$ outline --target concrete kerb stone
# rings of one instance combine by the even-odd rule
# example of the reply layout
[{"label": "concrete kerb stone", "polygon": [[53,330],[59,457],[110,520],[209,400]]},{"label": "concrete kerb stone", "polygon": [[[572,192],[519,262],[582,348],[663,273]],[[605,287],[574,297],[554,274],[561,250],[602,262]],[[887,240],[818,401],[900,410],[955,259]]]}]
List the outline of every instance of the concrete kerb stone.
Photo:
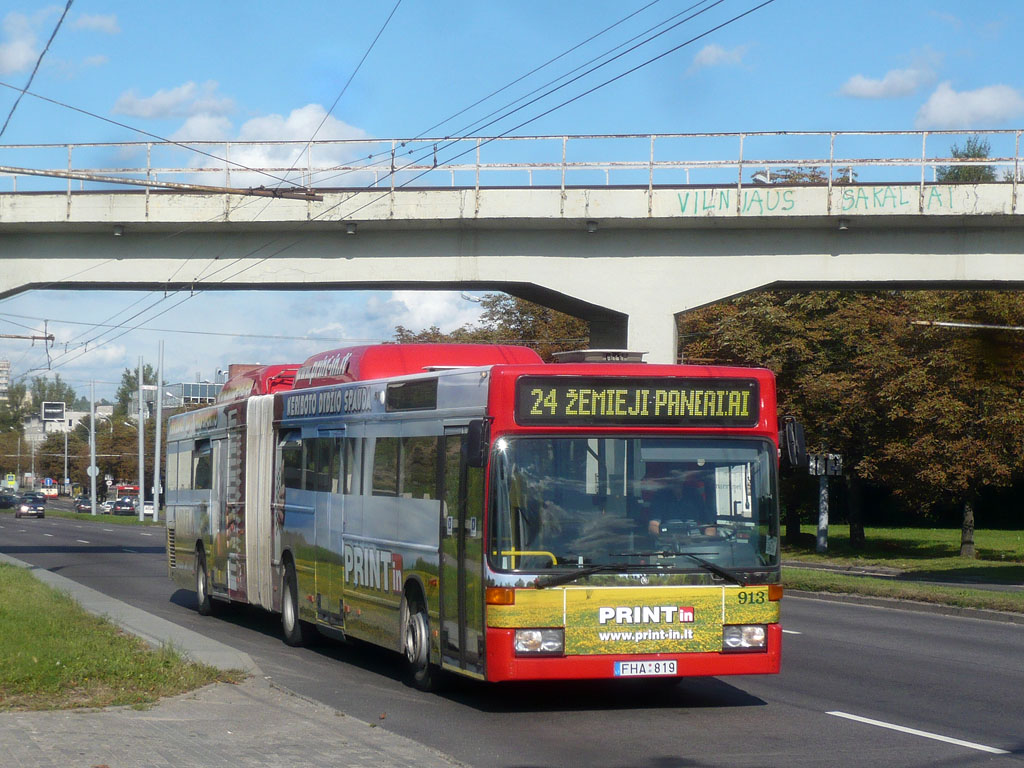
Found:
[{"label": "concrete kerb stone", "polygon": [[252,675],[262,675],[260,669],[250,656],[229,646],[149,613],[43,568],[0,553],[0,561],[29,570],[36,578],[54,588],[67,593],[88,612],[108,619],[126,631],[141,638],[150,645],[157,648],[167,646],[196,662],[203,663],[224,670],[241,670]]}]

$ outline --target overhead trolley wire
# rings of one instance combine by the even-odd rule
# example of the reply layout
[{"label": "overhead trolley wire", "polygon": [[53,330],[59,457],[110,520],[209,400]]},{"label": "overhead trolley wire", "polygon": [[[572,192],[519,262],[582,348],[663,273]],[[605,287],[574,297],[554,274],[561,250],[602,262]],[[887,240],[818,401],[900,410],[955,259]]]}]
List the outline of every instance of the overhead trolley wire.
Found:
[{"label": "overhead trolley wire", "polygon": [[66,5],[51,34],[49,39],[40,54],[25,86],[20,91],[2,127],[0,127],[0,138],[4,134],[12,118],[14,113],[31,84],[41,64],[65,18],[72,5],[73,0],[67,0]]},{"label": "overhead trolley wire", "polygon": [[[765,1],[653,57],[526,120],[500,134],[483,140],[483,145],[492,142],[555,111],[635,72],[709,35],[774,2],[774,0]],[[621,53],[521,106],[514,109],[487,124],[488,125],[506,118],[567,86],[646,44],[724,1],[718,0],[707,8],[703,9]],[[219,281],[223,283],[259,265],[296,245],[299,241],[294,241],[252,264],[246,266]],[[277,238],[221,267],[208,277],[221,273],[250,256],[280,240]],[[150,322],[154,319],[165,314],[203,291],[201,290],[193,293],[144,322]],[[387,191],[345,214],[349,216],[386,197],[391,191]],[[347,202],[343,201],[320,212],[309,221],[319,219]],[[473,151],[476,147],[455,154],[442,162],[448,163]],[[100,344],[106,344],[119,338],[127,333],[140,327],[145,323],[141,323]],[[406,186],[430,171],[428,169],[403,182],[400,186]],[[402,172],[402,168],[392,170],[386,177]],[[704,1],[689,7],[694,8],[708,1]],[[449,142],[447,146],[451,146],[456,142]]]}]

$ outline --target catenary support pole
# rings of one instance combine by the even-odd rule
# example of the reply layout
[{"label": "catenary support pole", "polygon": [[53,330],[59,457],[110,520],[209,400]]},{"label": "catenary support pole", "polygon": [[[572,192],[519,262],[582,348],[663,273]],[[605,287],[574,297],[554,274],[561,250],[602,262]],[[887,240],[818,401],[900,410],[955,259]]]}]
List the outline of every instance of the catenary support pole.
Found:
[{"label": "catenary support pole", "polygon": [[157,378],[156,382],[155,437],[152,492],[153,498],[153,518],[154,522],[159,520],[161,492],[161,471],[162,403],[162,374],[164,347],[163,340],[159,340],[158,347]]},{"label": "catenary support pole", "polygon": [[143,358],[139,355],[138,372],[138,390],[139,404],[137,416],[138,421],[138,513],[140,522],[144,520],[144,497],[145,477],[144,454],[144,410],[143,388],[144,384],[143,369]]}]

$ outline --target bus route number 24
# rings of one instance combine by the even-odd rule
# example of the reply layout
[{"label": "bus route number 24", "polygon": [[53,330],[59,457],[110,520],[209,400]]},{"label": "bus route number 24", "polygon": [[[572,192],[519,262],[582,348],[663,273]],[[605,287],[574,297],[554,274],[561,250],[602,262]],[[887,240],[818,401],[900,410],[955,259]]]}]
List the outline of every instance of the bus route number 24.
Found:
[{"label": "bus route number 24", "polygon": [[546,391],[542,389],[536,388],[531,390],[531,393],[535,398],[534,404],[530,411],[531,415],[540,415],[544,414],[544,408],[547,408],[549,413],[553,415],[557,412],[557,401],[556,390],[552,389]]}]

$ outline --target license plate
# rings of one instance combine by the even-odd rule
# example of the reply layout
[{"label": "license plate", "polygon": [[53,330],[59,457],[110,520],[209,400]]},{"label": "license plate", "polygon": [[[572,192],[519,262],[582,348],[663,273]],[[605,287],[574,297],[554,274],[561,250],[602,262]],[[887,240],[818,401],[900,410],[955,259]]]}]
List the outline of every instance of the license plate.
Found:
[{"label": "license plate", "polygon": [[677,663],[674,659],[665,661],[619,661],[614,663],[614,676],[665,676],[677,674]]}]

